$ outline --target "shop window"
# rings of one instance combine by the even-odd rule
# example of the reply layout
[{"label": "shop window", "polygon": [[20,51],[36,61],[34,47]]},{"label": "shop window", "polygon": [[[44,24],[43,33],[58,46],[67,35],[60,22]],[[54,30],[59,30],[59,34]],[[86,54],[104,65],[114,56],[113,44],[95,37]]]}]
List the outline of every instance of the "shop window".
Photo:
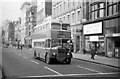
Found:
[{"label": "shop window", "polygon": [[104,9],[100,9],[99,12],[99,17],[103,17],[104,15]]},{"label": "shop window", "polygon": [[112,6],[109,6],[109,16],[113,15],[112,14]]},{"label": "shop window", "polygon": [[94,6],[91,6],[91,10],[93,11],[94,10]]},{"label": "shop window", "polygon": [[59,14],[58,7],[57,5],[57,16]]},{"label": "shop window", "polygon": [[74,23],[75,18],[75,14],[73,12],[72,17],[72,22]]},{"label": "shop window", "polygon": [[94,12],[92,12],[91,18],[93,21],[94,17]]},{"label": "shop window", "polygon": [[80,11],[78,11],[78,23],[80,20]]},{"label": "shop window", "polygon": [[96,6],[93,8],[97,9],[98,7],[98,5],[94,5]]},{"label": "shop window", "polygon": [[107,13],[108,16],[115,15],[117,12],[118,14],[118,2],[117,1],[113,1],[113,2],[108,4],[107,7],[108,5],[107,10],[108,8]]},{"label": "shop window", "polygon": [[116,14],[117,10],[117,5],[113,5],[113,14]]},{"label": "shop window", "polygon": [[62,8],[60,3],[60,5],[60,13],[61,15],[61,10]]},{"label": "shop window", "polygon": [[55,9],[54,7],[54,11],[53,14],[55,18],[56,12],[55,14]]},{"label": "shop window", "polygon": [[97,11],[95,11],[95,18],[97,18]]},{"label": "shop window", "polygon": [[104,3],[100,3],[99,6],[99,8],[104,8]]}]

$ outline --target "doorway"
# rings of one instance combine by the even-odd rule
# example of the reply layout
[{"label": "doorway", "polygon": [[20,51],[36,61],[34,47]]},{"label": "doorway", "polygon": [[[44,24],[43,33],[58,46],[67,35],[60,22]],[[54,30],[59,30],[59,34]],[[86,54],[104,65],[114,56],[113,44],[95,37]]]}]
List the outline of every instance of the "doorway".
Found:
[{"label": "doorway", "polygon": [[80,36],[77,36],[76,39],[76,51],[77,53],[80,49]]}]

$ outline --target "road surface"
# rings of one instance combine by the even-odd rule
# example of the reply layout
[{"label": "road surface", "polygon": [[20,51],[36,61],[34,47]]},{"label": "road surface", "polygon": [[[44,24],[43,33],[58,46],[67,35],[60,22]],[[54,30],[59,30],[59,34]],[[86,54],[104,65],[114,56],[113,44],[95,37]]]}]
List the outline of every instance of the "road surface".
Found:
[{"label": "road surface", "polygon": [[49,77],[51,78],[56,77],[62,79],[60,78],[68,77],[72,78],[72,77],[77,79],[79,77],[110,77],[116,77],[115,79],[119,78],[118,77],[118,72],[119,74],[118,68],[111,67],[103,65],[92,63],[75,59],[72,59],[71,65],[58,63],[49,65],[44,62],[45,61],[35,59],[33,58],[33,54],[31,49],[16,50],[16,48],[12,47],[8,47],[10,48],[3,48],[2,55],[3,72],[5,77],[12,78],[27,78],[29,79],[35,77],[36,79],[45,77],[43,78]]}]

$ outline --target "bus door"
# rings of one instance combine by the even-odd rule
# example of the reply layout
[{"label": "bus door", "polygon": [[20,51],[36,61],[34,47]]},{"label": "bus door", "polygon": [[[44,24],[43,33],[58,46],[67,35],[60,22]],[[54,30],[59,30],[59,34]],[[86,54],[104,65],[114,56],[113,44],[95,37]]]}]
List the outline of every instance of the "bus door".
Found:
[{"label": "bus door", "polygon": [[46,39],[45,44],[45,51],[46,49],[45,53],[48,52],[50,52],[51,46],[51,39]]}]

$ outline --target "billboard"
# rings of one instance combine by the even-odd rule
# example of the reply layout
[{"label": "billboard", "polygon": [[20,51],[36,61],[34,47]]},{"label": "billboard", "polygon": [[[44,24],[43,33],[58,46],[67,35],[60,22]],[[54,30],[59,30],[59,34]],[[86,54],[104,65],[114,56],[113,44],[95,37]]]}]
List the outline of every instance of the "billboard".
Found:
[{"label": "billboard", "polygon": [[98,22],[96,23],[88,24],[83,26],[83,34],[85,35],[94,34],[98,34],[102,33],[102,22]]}]

